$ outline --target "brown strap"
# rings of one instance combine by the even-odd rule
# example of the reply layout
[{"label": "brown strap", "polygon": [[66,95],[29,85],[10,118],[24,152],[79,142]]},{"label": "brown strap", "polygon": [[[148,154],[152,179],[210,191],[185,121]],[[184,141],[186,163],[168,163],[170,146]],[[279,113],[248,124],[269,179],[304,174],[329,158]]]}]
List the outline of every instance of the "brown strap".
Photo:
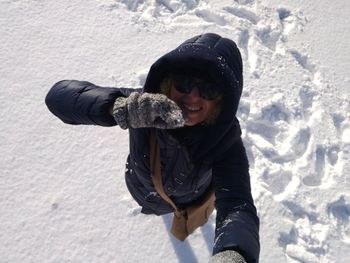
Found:
[{"label": "brown strap", "polygon": [[151,173],[152,181],[156,190],[161,197],[173,207],[175,215],[180,217],[181,213],[180,211],[175,204],[165,192],[163,187],[161,174],[160,157],[160,148],[156,140],[154,132],[152,130],[150,137],[150,157]]}]

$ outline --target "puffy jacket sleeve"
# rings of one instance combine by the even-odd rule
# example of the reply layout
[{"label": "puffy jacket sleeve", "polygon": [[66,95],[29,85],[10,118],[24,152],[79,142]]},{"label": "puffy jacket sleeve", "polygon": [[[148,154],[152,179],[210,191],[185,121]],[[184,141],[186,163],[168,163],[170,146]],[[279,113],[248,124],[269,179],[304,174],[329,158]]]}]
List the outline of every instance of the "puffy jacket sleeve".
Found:
[{"label": "puffy jacket sleeve", "polygon": [[109,113],[109,109],[113,104],[116,98],[121,96],[126,97],[132,92],[137,90],[133,89],[100,87],[86,81],[68,80],[64,80],[57,83],[51,88],[46,97],[45,102],[50,111],[64,122],[70,124],[88,124],[104,126],[113,126],[117,124]]},{"label": "puffy jacket sleeve", "polygon": [[213,254],[229,249],[233,249],[242,254],[248,263],[258,262],[260,249],[259,238],[259,221],[251,193],[250,178],[248,168],[248,161],[242,141],[240,137],[224,155],[220,160],[216,161],[213,167],[214,185],[215,185],[217,217],[216,218],[215,241],[213,250]]}]

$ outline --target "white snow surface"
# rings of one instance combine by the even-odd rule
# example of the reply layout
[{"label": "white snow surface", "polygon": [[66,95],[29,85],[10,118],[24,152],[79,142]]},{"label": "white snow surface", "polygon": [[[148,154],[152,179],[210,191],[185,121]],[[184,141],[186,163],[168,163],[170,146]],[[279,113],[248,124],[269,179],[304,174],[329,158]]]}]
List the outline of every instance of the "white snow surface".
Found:
[{"label": "white snow surface", "polygon": [[74,126],[65,124],[51,114],[45,106],[44,99],[51,86],[61,79],[87,80],[101,86],[138,88],[142,86],[150,66],[160,56],[176,47],[185,40],[200,33],[214,32],[237,41],[243,56],[245,85],[238,114],[249,159],[253,194],[261,222],[261,249],[260,262],[349,262],[350,254],[350,85],[350,2],[341,0],[301,1],[297,0],[122,0],[0,0],[0,99],[1,124],[0,137],[0,262],[207,262],[211,254],[214,238],[215,214],[208,224],[196,232],[185,242],[176,241],[168,232],[171,216],[145,216],[127,191],[124,180],[125,163],[128,152],[128,133],[118,127]]}]

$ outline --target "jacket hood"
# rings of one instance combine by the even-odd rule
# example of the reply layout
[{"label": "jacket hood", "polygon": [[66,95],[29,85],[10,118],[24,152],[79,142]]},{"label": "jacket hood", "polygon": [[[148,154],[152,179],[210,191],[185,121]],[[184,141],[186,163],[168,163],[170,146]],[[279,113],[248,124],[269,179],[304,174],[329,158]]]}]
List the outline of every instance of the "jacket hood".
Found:
[{"label": "jacket hood", "polygon": [[242,67],[242,60],[240,52],[236,45],[232,40],[225,38],[213,33],[206,33],[208,34],[199,35],[187,40],[175,49],[166,54],[157,60],[151,67],[144,86],[144,92],[156,93],[160,91],[160,83],[164,76],[171,71],[184,70],[195,70],[207,74],[210,78],[223,81],[225,86],[223,108],[222,112],[224,116],[220,116],[221,121],[228,121],[235,116],[242,91],[243,84]]},{"label": "jacket hood", "polygon": [[[213,145],[217,144],[234,126],[238,126],[240,136],[240,131],[238,122],[235,116],[238,106],[242,91],[243,84],[242,65],[242,60],[240,52],[234,41],[222,37],[217,34],[210,33],[196,36],[183,42],[182,44],[157,60],[151,67],[145,82],[143,92],[156,93],[160,91],[160,84],[162,80],[167,73],[180,70],[201,72],[213,79],[221,81],[224,85],[224,90],[223,99],[221,105],[221,112],[217,118],[214,125],[208,125],[205,129],[205,133],[216,139]],[[237,133],[237,129],[233,130]],[[235,134],[236,139],[238,134]]]}]

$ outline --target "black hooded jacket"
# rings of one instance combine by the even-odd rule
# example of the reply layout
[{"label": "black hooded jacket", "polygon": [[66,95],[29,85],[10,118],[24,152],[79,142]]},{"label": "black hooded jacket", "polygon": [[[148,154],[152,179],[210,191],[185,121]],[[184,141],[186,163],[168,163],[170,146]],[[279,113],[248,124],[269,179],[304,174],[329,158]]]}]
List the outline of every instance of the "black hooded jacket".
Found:
[{"label": "black hooded jacket", "polygon": [[[215,239],[213,254],[229,249],[233,249],[241,253],[245,258],[247,262],[258,262],[260,249],[259,240],[259,222],[251,194],[250,179],[248,169],[248,162],[242,141],[239,123],[235,116],[242,90],[243,83],[241,55],[234,42],[215,34],[209,33],[191,38],[172,51],[163,56],[152,65],[143,88],[138,92],[160,93],[160,82],[167,72],[175,70],[192,70],[201,71],[213,78],[223,81],[225,88],[221,105],[222,109],[214,124],[208,125],[203,124],[171,130],[154,129],[161,152],[161,165],[163,181],[165,191],[179,207],[188,205],[199,200],[212,185],[215,189],[217,214],[216,221]],[[116,98],[122,96],[127,97],[134,89],[100,87],[86,81],[64,80],[55,84],[47,94],[46,103],[50,111],[66,123],[73,124],[92,124],[104,126],[115,126],[115,121],[108,111]],[[172,208],[156,193],[150,176],[149,139],[151,128],[130,129],[130,153],[127,160],[126,179],[127,186],[132,196],[142,207],[142,213],[160,215],[172,212]]]}]

